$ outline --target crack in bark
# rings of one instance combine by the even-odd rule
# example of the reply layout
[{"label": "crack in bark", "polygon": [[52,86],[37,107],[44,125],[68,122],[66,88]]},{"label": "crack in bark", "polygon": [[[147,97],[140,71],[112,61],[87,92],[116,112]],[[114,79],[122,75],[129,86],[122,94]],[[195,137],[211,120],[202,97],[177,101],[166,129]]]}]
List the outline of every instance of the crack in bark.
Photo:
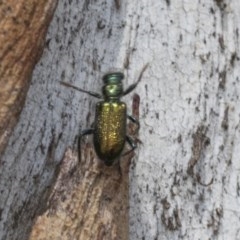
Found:
[{"label": "crack in bark", "polygon": [[203,186],[208,186],[212,184],[213,182],[213,178],[211,179],[209,183],[204,183],[201,181],[201,177],[199,173],[195,173],[194,170],[194,168],[201,158],[201,156],[206,147],[210,144],[210,139],[206,136],[207,128],[204,126],[202,125],[198,127],[197,131],[193,135],[192,156],[188,164],[188,166],[187,173],[192,177],[197,180],[197,182]]}]

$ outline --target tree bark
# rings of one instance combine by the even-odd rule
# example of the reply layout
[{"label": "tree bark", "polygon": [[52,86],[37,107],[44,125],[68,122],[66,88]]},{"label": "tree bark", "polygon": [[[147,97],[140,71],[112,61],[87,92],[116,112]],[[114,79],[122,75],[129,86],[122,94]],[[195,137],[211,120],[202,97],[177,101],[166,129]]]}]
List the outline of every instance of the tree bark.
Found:
[{"label": "tree bark", "polygon": [[33,69],[41,54],[43,47],[44,40],[47,28],[53,14],[57,1],[46,1],[42,2],[36,1],[17,1],[10,0],[6,1],[1,1],[0,6],[0,63],[1,61],[0,68],[0,155],[5,147],[9,137],[23,107],[26,96],[29,86],[30,79]]},{"label": "tree bark", "polygon": [[[24,109],[2,156],[2,165],[0,171],[0,207],[1,211],[0,230],[0,239],[95,239],[162,239],[240,239],[239,228],[237,223],[239,218],[238,203],[240,198],[239,187],[239,118],[240,114],[239,101],[240,90],[239,81],[239,28],[238,30],[240,3],[236,0],[169,1],[134,1],[127,1],[60,1],[47,35],[46,45],[43,56],[35,69]],[[104,73],[114,68],[120,68],[126,76],[124,83],[125,88],[135,81],[146,63],[150,64],[136,90],[137,94],[132,101],[129,95],[123,100],[129,105],[129,111],[140,118],[141,128],[139,135],[135,138],[139,144],[134,157],[130,156],[121,159],[121,173],[117,165],[109,168],[97,159],[91,140],[87,138],[82,144],[82,159],[79,163],[77,156],[77,140],[80,129],[89,128],[94,120],[94,107],[97,100],[60,85],[61,80],[91,91],[100,92],[102,84],[101,78]],[[132,132],[132,126],[128,126],[128,131]]]}]

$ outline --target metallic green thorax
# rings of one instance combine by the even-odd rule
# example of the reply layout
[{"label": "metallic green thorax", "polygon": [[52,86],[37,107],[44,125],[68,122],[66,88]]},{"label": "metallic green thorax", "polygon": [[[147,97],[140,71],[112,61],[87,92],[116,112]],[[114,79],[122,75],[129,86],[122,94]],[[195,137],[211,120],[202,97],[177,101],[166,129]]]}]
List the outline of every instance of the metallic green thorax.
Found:
[{"label": "metallic green thorax", "polygon": [[123,92],[122,80],[124,77],[123,73],[119,72],[114,72],[116,73],[109,73],[103,76],[104,85],[102,89],[103,95],[106,101],[119,101],[120,97],[122,96]]}]

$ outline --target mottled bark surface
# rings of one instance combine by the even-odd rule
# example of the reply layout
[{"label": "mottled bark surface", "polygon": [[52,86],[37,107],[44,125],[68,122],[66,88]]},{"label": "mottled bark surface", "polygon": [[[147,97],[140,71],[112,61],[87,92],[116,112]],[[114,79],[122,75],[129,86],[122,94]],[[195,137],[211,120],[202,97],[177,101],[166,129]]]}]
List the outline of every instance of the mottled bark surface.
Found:
[{"label": "mottled bark surface", "polygon": [[90,149],[93,147],[85,145],[84,152],[85,160],[81,162],[81,165],[77,164],[76,158],[72,154],[70,150],[66,152],[56,184],[51,192],[51,195],[48,201],[48,208],[46,212],[38,218],[32,230],[30,238],[32,240],[59,239],[63,240],[78,239],[100,239],[124,240],[128,239],[129,228],[128,215],[129,204],[128,189],[128,171],[129,164],[125,165],[120,175],[119,169],[115,166],[110,168],[98,163],[94,162],[94,152]]},{"label": "mottled bark surface", "polygon": [[0,2],[0,155],[4,148],[12,131],[12,130],[16,123],[23,106],[30,83],[30,79],[33,69],[41,54],[43,48],[44,40],[47,28],[53,14],[57,1],[21,1],[8,0]]},{"label": "mottled bark surface", "polygon": [[[178,1],[146,2],[140,15],[137,30],[139,38],[135,42],[136,48],[147,45],[148,51],[152,56],[151,72],[144,92],[140,92],[145,102],[142,106],[141,112],[146,113],[140,116],[142,124],[140,139],[145,139],[144,146],[140,151],[136,166],[132,172],[130,180],[130,239],[159,239],[163,240],[172,239],[239,239],[239,224],[233,224],[239,222],[240,215],[238,209],[240,199],[239,188],[239,149],[240,144],[239,125],[240,108],[239,103],[240,88],[239,75],[239,20],[240,1],[214,1]],[[136,7],[132,4],[132,13]]]},{"label": "mottled bark surface", "polygon": [[[239,72],[239,40],[240,4],[238,0],[166,1],[103,1],[60,1],[47,37],[47,44],[42,59],[34,71],[32,83],[23,112],[2,158],[4,163],[0,176],[0,206],[1,210],[0,233],[1,239],[18,239],[18,236],[28,236],[29,231],[22,227],[23,222],[30,222],[39,214],[31,234],[32,239],[53,239],[58,236],[63,239],[110,239],[127,238],[128,231],[130,240],[149,239],[159,240],[200,239],[239,239],[239,212],[240,190],[239,167],[240,132],[239,122],[240,118],[239,97],[240,93]],[[77,161],[76,140],[80,129],[89,128],[94,119],[94,111],[95,99],[62,86],[58,82],[65,81],[91,91],[100,92],[102,84],[101,75],[113,68],[120,68],[126,75],[124,86],[134,83],[145,63],[150,63],[142,81],[136,90],[140,97],[140,113],[141,129],[138,141],[140,146],[131,162],[129,185],[129,230],[126,226],[127,218],[124,214],[118,218],[120,212],[128,208],[127,166],[121,177],[116,168],[108,169],[100,164],[95,155],[90,138],[83,143],[82,162]],[[131,98],[126,96],[125,100],[131,110]],[[119,236],[119,230],[121,226],[123,235]]]}]

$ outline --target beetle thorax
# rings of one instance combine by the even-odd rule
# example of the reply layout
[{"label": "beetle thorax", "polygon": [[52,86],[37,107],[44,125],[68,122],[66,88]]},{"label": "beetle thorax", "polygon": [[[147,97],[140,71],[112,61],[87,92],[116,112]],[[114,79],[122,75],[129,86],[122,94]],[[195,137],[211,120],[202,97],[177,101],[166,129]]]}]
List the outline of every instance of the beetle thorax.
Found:
[{"label": "beetle thorax", "polygon": [[114,73],[109,73],[103,76],[104,85],[102,89],[103,93],[104,96],[107,101],[118,101],[122,95],[123,93],[122,78],[123,80],[124,76],[121,72],[112,72]]}]

